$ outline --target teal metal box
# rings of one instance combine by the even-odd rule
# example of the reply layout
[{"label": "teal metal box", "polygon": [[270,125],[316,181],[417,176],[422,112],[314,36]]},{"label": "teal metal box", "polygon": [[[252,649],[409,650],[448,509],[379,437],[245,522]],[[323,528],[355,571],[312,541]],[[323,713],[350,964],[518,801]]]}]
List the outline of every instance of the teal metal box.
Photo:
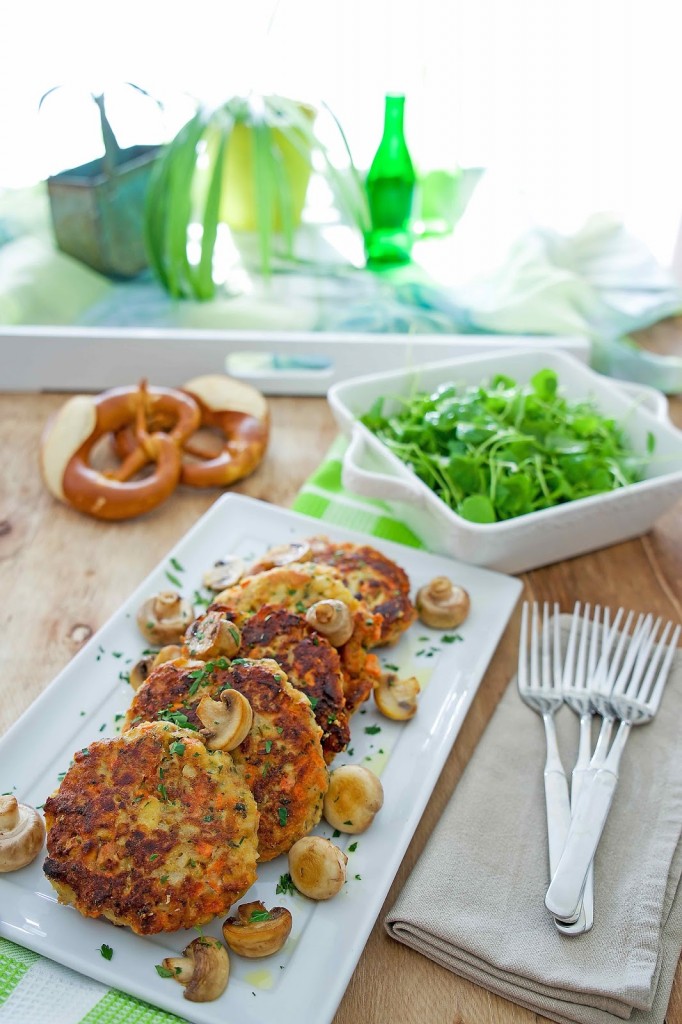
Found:
[{"label": "teal metal box", "polygon": [[51,176],[47,182],[53,226],[58,248],[106,275],[124,278],[135,277],[147,264],[144,241],[144,210],[146,191],[153,165],[160,150],[160,146],[136,146],[116,151],[113,164],[105,157]]}]

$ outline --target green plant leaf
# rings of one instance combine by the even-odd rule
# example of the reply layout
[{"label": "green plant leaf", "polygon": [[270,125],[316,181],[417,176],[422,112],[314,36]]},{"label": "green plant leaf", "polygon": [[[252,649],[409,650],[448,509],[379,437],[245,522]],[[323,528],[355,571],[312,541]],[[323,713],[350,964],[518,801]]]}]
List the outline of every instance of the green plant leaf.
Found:
[{"label": "green plant leaf", "polygon": [[192,292],[191,278],[192,274],[187,255],[188,228],[191,216],[191,185],[195,170],[198,144],[206,128],[207,118],[204,110],[200,109],[178,134],[171,144],[165,156],[169,164],[167,184],[167,204],[164,237],[163,256],[168,282],[168,288],[172,295],[179,297]]},{"label": "green plant leaf", "polygon": [[215,286],[213,278],[213,256],[217,234],[221,195],[222,189],[224,160],[227,142],[227,138],[224,133],[220,139],[217,154],[215,158],[210,182],[205,204],[202,228],[201,256],[197,272],[194,278],[194,290],[196,297],[205,300],[212,298],[215,292]]},{"label": "green plant leaf", "polygon": [[271,267],[271,240],[274,212],[271,149],[271,130],[262,118],[253,123],[256,214],[260,248],[262,272],[265,276],[269,275]]}]

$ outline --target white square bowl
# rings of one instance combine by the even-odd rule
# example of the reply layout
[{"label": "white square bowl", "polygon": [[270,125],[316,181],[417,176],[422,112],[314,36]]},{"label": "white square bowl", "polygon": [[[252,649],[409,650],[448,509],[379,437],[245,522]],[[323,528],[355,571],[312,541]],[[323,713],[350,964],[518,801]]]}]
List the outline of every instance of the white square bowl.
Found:
[{"label": "white square bowl", "polygon": [[[355,378],[333,386],[328,393],[328,401],[339,427],[352,439],[344,457],[343,484],[349,491],[386,502],[395,516],[411,527],[431,551],[512,574],[585,553],[644,533],[682,496],[682,434],[668,421],[666,397],[653,389],[618,381],[600,375],[571,356],[555,349],[488,352],[479,356],[466,356],[404,370]],[[407,396],[416,391],[432,391],[449,380],[463,386],[487,382],[497,373],[504,373],[524,385],[543,367],[556,371],[562,395],[572,400],[591,399],[603,415],[613,416],[624,429],[635,451],[647,459],[646,474],[641,481],[604,494],[588,497],[493,524],[475,524],[457,515],[358,420],[380,396]],[[646,455],[649,434],[656,440],[652,456]],[[388,400],[384,409],[390,412],[399,407]]]}]

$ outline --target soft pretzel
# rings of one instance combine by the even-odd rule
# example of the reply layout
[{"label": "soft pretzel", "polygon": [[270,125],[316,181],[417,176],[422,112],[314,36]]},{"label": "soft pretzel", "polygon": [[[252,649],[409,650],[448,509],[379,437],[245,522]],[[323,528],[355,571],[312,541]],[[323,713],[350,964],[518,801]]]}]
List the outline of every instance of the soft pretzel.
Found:
[{"label": "soft pretzel", "polygon": [[[124,387],[108,390],[97,396],[75,396],[66,402],[46,428],[41,443],[41,471],[47,487],[56,498],[94,517],[107,520],[117,520],[134,517],[155,508],[171,494],[179,480],[182,466],[181,446],[198,427],[201,416],[198,406],[191,396],[172,389],[148,386],[143,381],[139,387]],[[131,427],[133,444],[119,467],[112,471],[101,472],[91,467],[89,462],[92,450],[103,435],[116,432],[127,426]],[[168,432],[149,432],[148,423],[161,416],[169,425]],[[155,465],[152,472],[140,479],[132,479],[149,464]]]},{"label": "soft pretzel", "polygon": [[[185,440],[180,482],[193,487],[224,487],[252,473],[263,458],[269,438],[269,410],[263,395],[249,385],[224,375],[204,375],[188,381],[181,389],[196,401],[201,412],[201,426],[219,431],[223,440],[197,435]],[[134,432],[128,427],[117,432],[115,440],[116,450],[121,458],[128,458],[134,446]],[[155,430],[168,430],[168,418],[161,415],[150,422]]]}]

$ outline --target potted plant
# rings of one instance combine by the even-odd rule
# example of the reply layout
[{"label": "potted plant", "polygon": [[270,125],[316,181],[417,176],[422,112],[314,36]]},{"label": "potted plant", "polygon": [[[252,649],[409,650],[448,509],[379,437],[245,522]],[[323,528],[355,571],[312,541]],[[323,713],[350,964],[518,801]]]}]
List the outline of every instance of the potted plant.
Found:
[{"label": "potted plant", "polygon": [[[349,166],[339,169],[315,129],[316,111],[311,107],[280,96],[255,94],[233,98],[213,110],[201,107],[164,150],[151,180],[146,207],[146,237],[150,264],[162,284],[173,296],[209,299],[216,293],[213,272],[214,251],[220,223],[235,231],[257,231],[261,270],[269,273],[276,239],[282,240],[284,257],[292,257],[295,230],[301,217],[311,173],[317,163],[326,176],[340,208],[360,232],[367,228],[368,216],[365,194],[339,122],[332,116]],[[199,256],[190,262],[188,246],[192,232],[201,238]]]},{"label": "potted plant", "polygon": [[[56,241],[60,249],[104,274],[124,278],[136,276],[147,264],[144,236],[144,220],[145,198],[152,168],[160,150],[159,145],[136,145],[125,149],[119,146],[107,115],[104,94],[90,94],[98,109],[105,152],[103,157],[50,176],[47,180],[51,217]],[[129,83],[133,88],[146,95],[145,91]],[[41,104],[50,93],[53,89],[41,99]]]}]

